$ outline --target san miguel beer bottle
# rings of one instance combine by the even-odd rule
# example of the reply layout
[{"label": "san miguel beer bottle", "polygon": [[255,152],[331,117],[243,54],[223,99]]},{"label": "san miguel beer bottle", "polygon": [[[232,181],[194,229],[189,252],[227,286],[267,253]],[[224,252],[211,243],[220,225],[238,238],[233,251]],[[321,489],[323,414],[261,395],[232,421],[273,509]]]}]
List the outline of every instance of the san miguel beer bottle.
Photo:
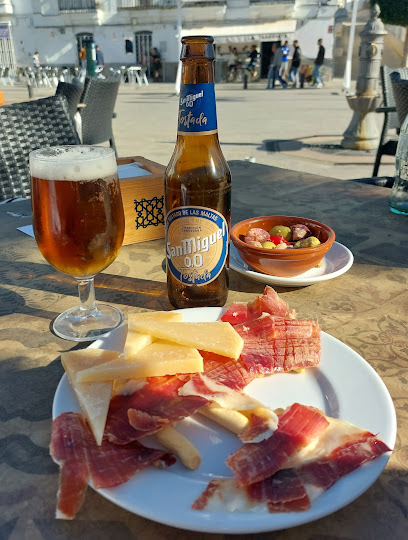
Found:
[{"label": "san miguel beer bottle", "polygon": [[231,174],[219,144],[217,126],[214,85],[214,50],[212,37],[201,36],[193,37],[182,38],[182,73],[179,108],[177,141],[175,149],[165,173],[166,240],[167,282],[169,300],[174,307],[181,308],[225,305],[228,293],[228,256],[231,198]]}]

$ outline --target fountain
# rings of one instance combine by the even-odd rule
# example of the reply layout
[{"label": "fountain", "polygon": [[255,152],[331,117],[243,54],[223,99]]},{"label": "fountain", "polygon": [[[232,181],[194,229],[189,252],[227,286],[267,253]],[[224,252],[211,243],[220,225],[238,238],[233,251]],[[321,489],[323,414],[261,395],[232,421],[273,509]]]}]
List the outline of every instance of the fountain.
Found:
[{"label": "fountain", "polygon": [[387,33],[382,22],[379,18],[380,10],[376,3],[371,10],[371,17],[360,34],[361,38],[359,53],[360,68],[356,86],[356,94],[347,96],[348,105],[354,111],[352,119],[348,127],[344,133],[341,147],[356,150],[369,150],[377,148],[379,136],[376,120],[375,110],[381,103],[382,97],[378,92],[378,84],[384,37]]}]

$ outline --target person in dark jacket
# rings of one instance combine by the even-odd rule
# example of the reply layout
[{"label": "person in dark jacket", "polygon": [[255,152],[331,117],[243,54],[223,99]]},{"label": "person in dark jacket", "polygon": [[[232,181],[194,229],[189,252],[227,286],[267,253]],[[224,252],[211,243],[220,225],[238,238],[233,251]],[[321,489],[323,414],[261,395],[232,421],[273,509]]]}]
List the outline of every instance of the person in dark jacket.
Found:
[{"label": "person in dark jacket", "polygon": [[301,51],[297,40],[294,40],[293,47],[294,45],[294,51],[293,53],[291,67],[289,76],[293,83],[293,87],[296,88],[297,84],[298,77],[297,75],[301,62]]},{"label": "person in dark jacket", "polygon": [[104,57],[102,52],[100,49],[99,45],[96,45],[96,65],[99,67],[103,68],[104,66]]},{"label": "person in dark jacket", "polygon": [[314,67],[313,71],[312,76],[314,80],[314,86],[317,88],[322,88],[323,84],[322,83],[320,72],[322,66],[324,62],[325,50],[322,39],[319,39],[317,43],[319,48],[318,49],[318,53],[314,63]]}]

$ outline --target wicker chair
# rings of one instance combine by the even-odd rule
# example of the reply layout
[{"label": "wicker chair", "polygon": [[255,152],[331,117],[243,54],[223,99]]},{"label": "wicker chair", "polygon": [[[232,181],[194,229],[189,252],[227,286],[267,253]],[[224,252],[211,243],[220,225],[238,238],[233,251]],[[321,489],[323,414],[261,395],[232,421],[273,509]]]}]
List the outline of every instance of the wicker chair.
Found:
[{"label": "wicker chair", "polygon": [[116,154],[116,149],[112,126],[112,118],[115,117],[114,110],[120,83],[120,79],[107,79],[87,78],[82,96],[80,101],[86,105],[81,111],[82,125],[82,138],[83,144],[97,144],[108,141]]},{"label": "wicker chair", "polygon": [[402,78],[398,72],[393,72],[391,76],[392,82],[392,87],[395,103],[398,119],[401,127],[406,117],[408,113],[408,80]]},{"label": "wicker chair", "polygon": [[372,176],[374,177],[378,176],[378,172],[382,155],[395,155],[398,141],[395,139],[389,139],[388,131],[394,129],[398,131],[400,127],[400,123],[396,112],[395,103],[392,87],[391,75],[393,72],[397,72],[404,78],[408,78],[408,68],[391,68],[387,66],[381,66],[381,75],[383,98],[383,106],[377,109],[377,112],[384,113],[384,120]]},{"label": "wicker chair", "polygon": [[43,99],[0,107],[0,123],[1,127],[0,134],[0,201],[15,197],[28,197],[30,193],[30,180],[28,158],[30,152],[41,147],[74,144],[81,144],[69,111],[69,107],[65,96],[58,95]]},{"label": "wicker chair", "polygon": [[64,95],[67,99],[70,112],[73,119],[76,114],[78,109],[78,105],[80,101],[84,88],[82,85],[69,83],[60,81],[58,84],[55,95]]}]

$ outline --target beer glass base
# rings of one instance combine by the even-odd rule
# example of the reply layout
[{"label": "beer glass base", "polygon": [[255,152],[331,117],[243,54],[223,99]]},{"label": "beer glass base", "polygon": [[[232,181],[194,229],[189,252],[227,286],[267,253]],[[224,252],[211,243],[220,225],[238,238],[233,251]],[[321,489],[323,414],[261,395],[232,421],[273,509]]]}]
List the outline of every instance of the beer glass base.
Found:
[{"label": "beer glass base", "polygon": [[55,334],[64,339],[80,342],[90,341],[98,339],[106,335],[113,330],[123,324],[124,320],[124,315],[120,310],[112,306],[104,304],[98,304],[96,309],[91,313],[84,316],[78,307],[69,310],[61,314],[54,320],[53,327]]}]

